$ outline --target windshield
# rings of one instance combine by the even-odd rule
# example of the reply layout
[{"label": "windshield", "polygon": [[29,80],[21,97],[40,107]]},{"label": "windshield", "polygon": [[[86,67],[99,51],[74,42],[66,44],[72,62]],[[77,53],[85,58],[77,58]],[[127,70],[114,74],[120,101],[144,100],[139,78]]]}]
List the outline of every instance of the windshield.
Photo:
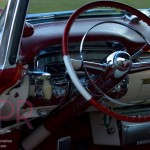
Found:
[{"label": "windshield", "polygon": [[[30,5],[28,13],[39,13],[52,12],[59,11],[74,10],[87,3],[90,2],[95,1],[93,0],[30,0]],[[144,0],[144,2],[139,0],[113,0],[115,1],[122,2],[126,4],[130,5],[136,8],[150,8],[150,0]]]}]

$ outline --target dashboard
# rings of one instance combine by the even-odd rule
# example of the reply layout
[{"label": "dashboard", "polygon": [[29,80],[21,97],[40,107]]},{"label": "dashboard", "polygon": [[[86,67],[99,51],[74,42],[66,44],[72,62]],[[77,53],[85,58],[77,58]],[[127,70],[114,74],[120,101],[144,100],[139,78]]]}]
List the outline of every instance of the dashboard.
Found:
[{"label": "dashboard", "polygon": [[[53,45],[55,46],[48,47],[43,50],[41,50],[39,54],[36,56],[35,61],[35,69],[41,71],[45,71],[51,73],[52,76],[62,76],[65,71],[65,66],[64,66],[62,54],[61,49],[62,48],[61,45]],[[120,43],[116,42],[102,42],[98,41],[96,42],[89,42],[85,43],[82,52],[82,56],[85,61],[99,62],[99,63],[103,61],[103,59],[113,52],[120,50],[125,50],[125,48]],[[81,60],[80,55],[80,43],[71,43],[69,47],[70,52],[70,57],[73,59]]]},{"label": "dashboard", "polygon": [[[52,87],[52,97],[50,101],[45,101],[44,100],[45,104],[42,101],[42,105],[57,105],[63,104],[75,97],[79,93],[75,87],[72,83],[66,70],[63,59],[62,50],[62,37],[63,31],[67,20],[60,20],[56,21],[52,21],[41,23],[33,23],[34,29],[34,33],[31,37],[23,38],[20,53],[20,59],[23,64],[31,64],[28,70],[40,72],[45,72],[50,74],[49,82]],[[118,24],[110,23],[102,26],[93,30],[88,36],[87,41],[85,40],[83,47],[82,54],[84,60],[99,63],[103,62],[103,61],[107,56],[116,51],[127,51],[132,55],[144,45],[145,41],[134,32],[129,29],[125,26],[122,26]],[[69,54],[72,59],[81,60],[80,47],[80,42],[83,36],[88,29],[95,24],[103,21],[112,20],[129,24],[139,31],[143,31],[143,35],[150,39],[149,35],[147,35],[149,29],[146,24],[141,21],[134,23],[127,18],[123,15],[119,16],[114,15],[105,17],[104,15],[102,18],[94,17],[96,18],[81,18],[76,21],[73,26],[70,32],[69,43]],[[150,86],[149,79],[149,71],[142,71],[141,73],[131,74],[117,87],[112,90],[110,94],[114,98],[116,98],[120,92],[118,89],[122,83],[123,87],[127,88],[123,94],[119,95],[120,100],[124,102],[134,102],[147,100],[145,101],[149,103],[149,94],[148,90]],[[42,81],[37,81],[31,78],[31,84],[35,87],[31,95],[32,96],[45,99],[42,92]],[[88,82],[87,77],[84,70],[75,70],[82,84],[87,87]],[[145,52],[147,53],[142,53],[139,57],[133,60],[134,63],[145,62],[149,62],[150,59],[149,52]],[[91,74],[92,79],[96,77]],[[35,103],[37,104],[37,99]]]},{"label": "dashboard", "polygon": [[[32,71],[39,73],[39,72],[48,73],[50,74],[49,82],[52,88],[52,96],[51,100],[43,100],[41,99],[45,99],[42,91],[43,81],[38,79],[36,76],[30,76],[31,90],[31,97],[30,101],[31,101],[37,106],[38,106],[38,102],[37,101],[44,106],[51,105],[62,105],[73,98],[79,94],[78,90],[75,87],[72,83],[68,74],[66,70],[66,68],[64,64],[61,49],[62,49],[61,45],[53,45],[45,48],[41,50],[40,51],[35,57],[33,65],[30,65],[29,69],[32,73]],[[99,62],[99,63],[103,61],[108,55],[115,51],[121,50],[125,50],[125,47],[120,43],[112,41],[96,41],[94,42],[85,42],[82,52],[83,59],[86,61]],[[69,45],[70,53],[70,58],[80,60],[80,43],[72,43]],[[84,86],[87,86],[87,77],[84,71],[79,69],[80,70],[76,70],[76,72],[81,82]],[[36,100],[34,100],[34,97],[36,97]]]},{"label": "dashboard", "polygon": [[[31,69],[32,70],[49,73],[51,77],[50,77],[49,81],[52,87],[52,98],[51,103],[48,103],[48,105],[58,104],[59,105],[64,103],[79,94],[77,90],[73,84],[72,83],[66,70],[63,60],[62,53],[62,49],[61,45],[57,44],[58,45],[54,45],[46,47],[39,52],[36,56],[34,60],[34,64]],[[146,85],[146,87],[150,85],[148,81],[148,76],[149,72],[145,71],[142,71],[144,72],[134,74],[134,73],[130,75],[122,82],[120,84],[121,89],[119,90],[118,91],[118,86],[113,89],[110,93],[111,94],[109,95],[116,99],[119,95],[119,99],[120,97],[122,101],[130,102],[132,99],[132,102],[141,101],[146,100],[144,99],[149,99],[149,96],[147,90],[143,91]],[[83,48],[82,52],[82,56],[85,61],[89,61],[94,62],[101,63],[107,56],[116,51],[127,51],[127,50],[123,44],[119,42],[115,41],[96,41],[92,42],[85,42]],[[78,43],[70,43],[69,48],[70,57],[73,59],[81,60],[80,45],[80,43],[76,42]],[[81,83],[85,86],[88,84],[87,79],[88,79],[84,71],[85,70],[76,70],[76,72],[79,78]],[[142,62],[149,62],[149,52],[145,52],[147,53],[142,53],[138,58],[134,60],[135,63]],[[44,95],[39,91],[42,91],[42,81],[38,81],[36,86],[34,81],[35,88],[37,92],[36,96],[41,98]],[[93,79],[94,75],[90,74]],[[133,87],[136,85],[136,88]],[[123,91],[125,92],[120,92]]]}]

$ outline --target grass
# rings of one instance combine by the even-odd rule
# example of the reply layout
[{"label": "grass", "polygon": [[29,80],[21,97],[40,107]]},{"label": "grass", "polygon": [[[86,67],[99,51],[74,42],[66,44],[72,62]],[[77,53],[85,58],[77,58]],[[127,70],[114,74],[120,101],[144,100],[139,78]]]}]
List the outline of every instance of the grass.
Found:
[{"label": "grass", "polygon": [[150,0],[117,0],[115,1],[121,2],[127,4],[136,8],[150,8]]},{"label": "grass", "polygon": [[[71,10],[76,9],[85,4],[92,1],[93,0],[31,0],[30,3],[31,4],[29,8],[29,13],[40,12],[59,11],[62,10]],[[138,0],[116,0],[116,1],[125,3],[134,7],[139,8],[147,8],[149,7],[150,9],[150,0],[142,0],[144,1]]]},{"label": "grass", "polygon": [[32,12],[30,13],[37,11],[35,10],[39,10],[39,12],[57,11],[64,10],[69,10],[69,9],[71,10],[76,9],[82,5],[91,1],[92,0],[42,0],[44,1],[40,0],[32,0],[30,1],[31,7],[29,7],[29,12]]},{"label": "grass", "polygon": [[[56,11],[67,10],[71,10],[76,9],[85,4],[92,1],[93,0],[30,0],[30,4],[29,11],[27,12],[32,13],[47,12]],[[150,8],[150,0],[142,0],[144,1],[140,0],[113,0],[116,1],[122,2],[137,8]],[[4,4],[5,5],[7,0],[0,0],[0,8],[4,8]]]},{"label": "grass", "polygon": [[6,6],[7,1],[8,0],[0,0],[0,8],[4,8],[5,4]]}]

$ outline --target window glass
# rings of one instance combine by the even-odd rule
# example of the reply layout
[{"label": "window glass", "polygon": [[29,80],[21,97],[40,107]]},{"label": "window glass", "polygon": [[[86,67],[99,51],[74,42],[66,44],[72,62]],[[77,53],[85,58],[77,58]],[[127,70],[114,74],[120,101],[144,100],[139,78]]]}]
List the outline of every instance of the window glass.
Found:
[{"label": "window glass", "polygon": [[[95,1],[93,0],[30,0],[29,14],[30,13],[35,13],[50,12],[59,11],[68,10],[72,10],[76,9],[85,4],[89,2]],[[150,7],[150,0],[144,0],[144,2],[140,0],[116,0],[116,1],[125,3],[126,4],[130,5],[137,8],[146,8]],[[6,0],[1,0],[4,1]]]},{"label": "window glass", "polygon": [[3,28],[6,15],[4,14],[6,14],[5,11],[6,13],[5,9],[4,9],[8,1],[9,0],[0,0],[0,69],[1,69],[4,62],[6,52],[2,51],[1,48],[1,43],[3,32]]},{"label": "window glass", "polygon": [[0,0],[0,15],[4,9],[6,5],[8,0]]}]

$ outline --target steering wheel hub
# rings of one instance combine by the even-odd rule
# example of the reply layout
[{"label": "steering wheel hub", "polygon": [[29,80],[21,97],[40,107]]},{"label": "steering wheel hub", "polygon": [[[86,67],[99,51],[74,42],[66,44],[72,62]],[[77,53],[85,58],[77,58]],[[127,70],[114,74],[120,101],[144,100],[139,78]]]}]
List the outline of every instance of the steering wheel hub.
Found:
[{"label": "steering wheel hub", "polygon": [[123,71],[128,70],[131,68],[132,61],[130,59],[130,55],[126,52],[120,51],[116,53],[113,60],[116,68]]}]

